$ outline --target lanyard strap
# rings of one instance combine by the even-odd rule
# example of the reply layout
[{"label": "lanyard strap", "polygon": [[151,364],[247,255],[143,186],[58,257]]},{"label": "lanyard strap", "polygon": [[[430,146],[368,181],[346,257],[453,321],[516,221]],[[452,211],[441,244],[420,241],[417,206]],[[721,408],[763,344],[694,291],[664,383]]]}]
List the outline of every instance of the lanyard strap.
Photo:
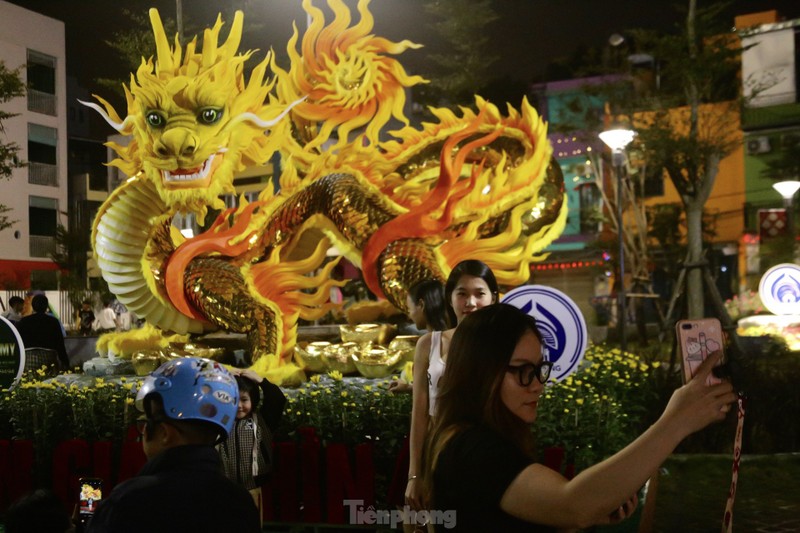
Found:
[{"label": "lanyard strap", "polygon": [[745,408],[746,401],[744,395],[740,393],[737,402],[738,406],[737,415],[738,420],[734,443],[734,453],[732,471],[732,478],[727,501],[723,518],[721,532],[724,533],[732,533],[733,510],[737,487],[740,467],[743,428],[744,424]]}]

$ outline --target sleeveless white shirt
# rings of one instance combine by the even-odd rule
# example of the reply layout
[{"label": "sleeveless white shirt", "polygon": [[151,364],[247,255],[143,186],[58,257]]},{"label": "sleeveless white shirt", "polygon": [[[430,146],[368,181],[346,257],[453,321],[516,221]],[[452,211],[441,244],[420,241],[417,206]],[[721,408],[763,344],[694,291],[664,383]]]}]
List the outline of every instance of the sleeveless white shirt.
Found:
[{"label": "sleeveless white shirt", "polygon": [[428,382],[428,392],[429,414],[432,417],[435,413],[435,406],[438,393],[438,383],[445,369],[445,363],[441,356],[441,331],[433,331],[431,334],[431,346],[429,356],[429,361],[427,374]]}]

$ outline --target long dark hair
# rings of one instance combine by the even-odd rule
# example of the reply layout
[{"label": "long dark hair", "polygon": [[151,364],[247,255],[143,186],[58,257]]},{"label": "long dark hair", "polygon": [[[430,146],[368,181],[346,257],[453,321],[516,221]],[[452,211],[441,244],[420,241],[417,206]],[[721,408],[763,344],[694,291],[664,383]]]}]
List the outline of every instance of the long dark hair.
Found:
[{"label": "long dark hair", "polygon": [[486,264],[481,261],[472,259],[459,262],[453,269],[448,277],[445,287],[445,298],[449,320],[453,326],[457,325],[457,318],[452,305],[451,297],[458,283],[462,276],[467,275],[480,278],[484,280],[493,296],[493,301],[497,302],[499,289],[497,282],[493,272]]},{"label": "long dark hair", "polygon": [[451,436],[468,427],[480,425],[491,428],[504,435],[526,454],[530,454],[532,450],[531,427],[507,409],[500,396],[500,387],[510,361],[518,342],[526,332],[533,332],[541,342],[541,337],[534,318],[515,307],[507,304],[493,304],[469,314],[456,329],[449,348],[446,368],[439,382],[434,423],[423,451],[424,479],[426,490],[432,495],[432,473],[435,466],[435,459]]},{"label": "long dark hair", "polygon": [[441,281],[434,279],[428,279],[417,283],[409,289],[409,297],[415,302],[423,301],[423,312],[427,325],[426,329],[430,330],[443,331],[449,329],[448,313],[445,303],[445,293],[444,286]]}]

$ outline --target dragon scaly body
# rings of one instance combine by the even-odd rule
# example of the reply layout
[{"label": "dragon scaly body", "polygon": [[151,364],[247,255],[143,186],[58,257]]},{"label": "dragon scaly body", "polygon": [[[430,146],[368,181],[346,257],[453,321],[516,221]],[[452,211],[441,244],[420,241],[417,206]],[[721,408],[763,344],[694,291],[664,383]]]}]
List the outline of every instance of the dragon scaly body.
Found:
[{"label": "dragon scaly body", "polygon": [[[527,102],[503,115],[497,107],[476,96],[476,112],[462,108],[460,116],[446,109],[432,109],[437,121],[413,128],[402,113],[405,88],[425,80],[407,75],[393,56],[416,44],[394,43],[370,35],[372,23],[367,0],[359,1],[360,21],[351,27],[349,11],[340,0],[329,0],[336,18],[326,27],[323,14],[306,0],[302,5],[313,18],[297,53],[297,32],[288,43],[291,68],[284,72],[267,56],[245,81],[243,66],[252,53],[237,54],[242,27],[242,13],[236,13],[227,41],[219,43],[221,20],[205,32],[201,51],[194,40],[183,49],[177,42],[170,47],[156,10],[150,12],[157,48],[155,60],[143,61],[126,92],[128,110],[124,120],[100,97],[101,106],[91,103],[118,131],[132,137],[128,146],[111,145],[120,157],[112,163],[132,177],[112,194],[97,214],[92,241],[103,275],[118,298],[140,317],[167,332],[195,333],[217,329],[247,334],[256,369],[278,382],[297,381],[301,373],[291,362],[298,318],[314,319],[328,312],[333,262],[325,263],[325,252],[332,243],[361,270],[370,289],[403,310],[408,287],[426,278],[444,279],[458,261],[478,256],[492,268],[501,284],[512,285],[527,281],[530,265],[562,230],[566,213],[561,173],[552,160],[545,125]],[[258,200],[225,210],[219,195],[233,192],[234,173],[266,161],[277,150],[285,163],[278,192],[265,188]],[[222,211],[206,231],[187,240],[170,225],[177,213],[194,213],[202,223],[210,207]],[[310,254],[298,257],[299,244],[313,229],[324,234]],[[379,137],[392,116],[406,124],[386,142]],[[267,81],[268,66],[276,75]]]}]

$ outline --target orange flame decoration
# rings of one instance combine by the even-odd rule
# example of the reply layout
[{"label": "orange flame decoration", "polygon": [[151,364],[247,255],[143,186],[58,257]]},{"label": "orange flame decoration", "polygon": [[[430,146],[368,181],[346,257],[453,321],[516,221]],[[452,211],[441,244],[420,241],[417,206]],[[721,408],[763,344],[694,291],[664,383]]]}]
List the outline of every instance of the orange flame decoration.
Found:
[{"label": "orange flame decoration", "polygon": [[[440,177],[434,189],[430,191],[421,203],[380,227],[370,239],[364,249],[362,257],[362,269],[365,283],[378,297],[385,297],[380,287],[377,272],[377,262],[381,253],[391,242],[407,238],[422,238],[439,234],[449,226],[453,219],[453,213],[458,201],[470,193],[483,169],[483,162],[473,167],[469,180],[459,180],[462,168],[467,157],[477,148],[488,145],[503,133],[502,127],[486,135],[468,143],[452,157],[456,147],[460,142],[477,132],[484,116],[482,112],[466,129],[448,138],[441,151]],[[442,205],[441,215],[437,217],[434,213],[438,211]]]},{"label": "orange flame decoration", "polygon": [[[336,281],[330,277],[331,270],[339,263],[337,259],[326,264],[314,277],[304,275],[315,270],[324,262],[330,243],[327,239],[321,239],[313,254],[302,260],[296,261],[282,260],[280,255],[282,247],[276,246],[265,261],[252,265],[243,265],[242,272],[248,286],[248,294],[262,304],[272,309],[275,314],[276,325],[283,334],[279,346],[281,364],[290,360],[296,341],[296,330],[297,319],[316,320],[338,306],[328,301],[331,287],[344,285],[346,281]],[[258,231],[245,232],[257,209],[264,208],[263,202],[252,202],[241,207],[229,209],[219,215],[209,230],[181,244],[168,261],[166,268],[166,288],[172,303],[183,313],[202,320],[206,320],[187,301],[183,283],[185,269],[192,259],[204,254],[215,253],[229,257],[237,257],[249,250],[257,241]],[[237,212],[234,225],[226,227],[233,213]],[[300,292],[309,289],[316,289],[310,292]]]},{"label": "orange flame decoration", "polygon": [[231,257],[246,252],[252,244],[250,238],[240,240],[237,244],[231,245],[229,241],[241,239],[241,235],[245,230],[255,209],[260,206],[257,201],[243,207],[233,226],[224,229],[223,225],[228,224],[228,218],[237,208],[231,208],[226,210],[218,216],[209,230],[182,243],[170,257],[166,266],[165,282],[168,295],[170,300],[177,309],[188,316],[202,320],[206,320],[204,316],[198,313],[189,303],[184,292],[183,279],[186,268],[192,259],[206,253],[217,252],[223,255]]},{"label": "orange flame decoration", "polygon": [[335,15],[334,20],[326,27],[323,12],[311,5],[311,0],[303,0],[303,7],[311,17],[311,23],[302,38],[302,58],[296,51],[297,27],[286,48],[292,62],[289,74],[274,66],[279,76],[277,91],[281,102],[292,102],[303,96],[309,98],[292,110],[293,118],[320,124],[320,131],[302,148],[306,151],[321,147],[336,130],[339,139],[332,148],[339,148],[349,143],[348,136],[353,131],[366,125],[365,138],[373,145],[378,143],[380,131],[393,116],[408,126],[408,120],[403,113],[406,88],[426,81],[420,76],[409,76],[400,63],[389,56],[399,54],[410,48],[422,47],[407,40],[397,43],[372,35],[374,20],[368,8],[369,0],[358,0],[360,19],[352,28],[349,8],[340,0],[329,0],[328,4]]},{"label": "orange flame decoration", "polygon": [[[291,360],[297,337],[295,330],[297,319],[312,320],[320,318],[339,305],[328,302],[331,287],[344,285],[347,280],[337,281],[331,278],[331,271],[339,263],[339,258],[329,262],[314,276],[306,276],[302,273],[315,271],[325,259],[327,250],[330,246],[329,240],[323,237],[318,244],[313,254],[301,261],[285,261],[280,258],[280,247],[276,247],[266,261],[252,266],[249,272],[245,271],[245,277],[256,290],[249,291],[257,300],[278,310],[276,317],[282,332],[282,340],[280,344],[281,362],[287,362]],[[301,290],[316,289],[310,293]]]}]

